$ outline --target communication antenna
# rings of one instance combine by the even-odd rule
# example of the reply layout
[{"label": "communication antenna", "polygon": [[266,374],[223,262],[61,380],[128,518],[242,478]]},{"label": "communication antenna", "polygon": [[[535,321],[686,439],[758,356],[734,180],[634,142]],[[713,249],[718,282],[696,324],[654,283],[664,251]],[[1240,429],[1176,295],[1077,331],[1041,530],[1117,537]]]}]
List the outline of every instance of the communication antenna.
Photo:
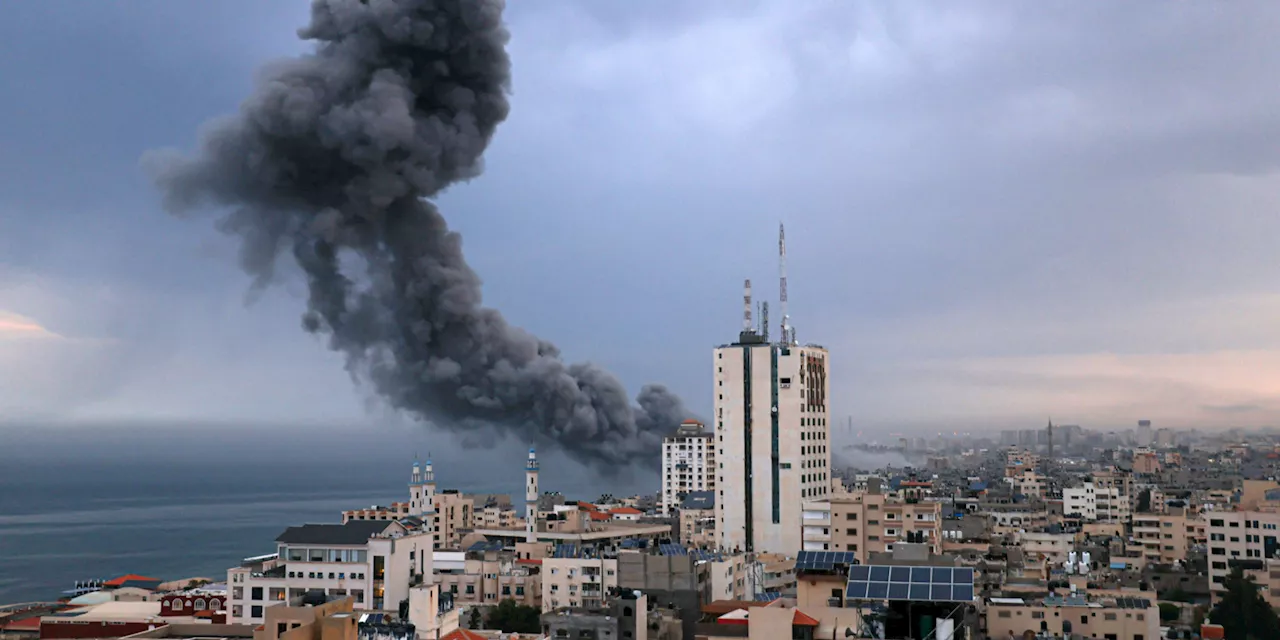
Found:
[{"label": "communication antenna", "polygon": [[762,337],[767,342],[769,338],[769,319],[768,302],[764,301],[762,304],[762,313],[761,311],[762,319]]},{"label": "communication antenna", "polygon": [[753,331],[752,322],[752,291],[750,278],[744,281],[744,300],[743,333]]},{"label": "communication antenna", "polygon": [[780,280],[779,284],[780,308],[782,318],[781,325],[781,341],[786,344],[792,344],[792,340],[788,310],[785,232],[784,226],[780,221],[779,230],[779,274]]}]

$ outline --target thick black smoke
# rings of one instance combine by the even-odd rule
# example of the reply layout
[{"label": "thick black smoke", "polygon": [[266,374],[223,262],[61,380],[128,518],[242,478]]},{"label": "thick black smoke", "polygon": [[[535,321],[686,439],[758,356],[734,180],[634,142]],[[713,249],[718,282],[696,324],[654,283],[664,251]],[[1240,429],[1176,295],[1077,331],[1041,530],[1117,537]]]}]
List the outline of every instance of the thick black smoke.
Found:
[{"label": "thick black smoke", "polygon": [[327,335],[332,348],[345,353],[352,371],[370,382],[393,405],[441,427],[483,433],[496,428],[529,440],[552,441],[580,460],[610,466],[656,462],[662,435],[687,415],[679,400],[660,385],[645,387],[634,405],[615,376],[591,364],[565,364],[555,346],[508,324],[500,313],[482,305],[480,280],[464,260],[460,241],[429,199],[450,185],[479,175],[482,156],[498,124],[507,117],[510,64],[505,48],[509,35],[502,21],[503,0],[313,0],[311,23],[298,34],[316,44],[312,54],[270,66],[238,114],[210,124],[194,157],[171,151],[149,153],[144,159],[173,213],[211,206],[230,210],[219,227],[242,238],[242,266],[262,284],[270,280],[278,256],[288,253],[307,274],[310,292],[304,328]]}]

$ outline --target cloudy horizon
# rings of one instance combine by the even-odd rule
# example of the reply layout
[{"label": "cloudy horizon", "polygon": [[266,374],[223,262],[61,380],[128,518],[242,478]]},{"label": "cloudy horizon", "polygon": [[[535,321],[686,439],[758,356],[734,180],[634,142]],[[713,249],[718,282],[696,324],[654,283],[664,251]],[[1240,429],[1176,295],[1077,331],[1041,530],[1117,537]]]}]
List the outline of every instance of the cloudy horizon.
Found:
[{"label": "cloudy horizon", "polygon": [[[1280,6],[1264,3],[938,3],[648,3],[642,8],[559,0],[507,7],[513,69],[512,110],[485,157],[485,174],[446,193],[438,202],[485,284],[485,301],[517,325],[559,345],[569,361],[594,361],[614,372],[634,394],[644,383],[667,383],[701,416],[711,413],[712,348],[737,336],[743,278],[752,278],[758,300],[777,298],[776,225],[787,224],[790,306],[800,339],[832,350],[832,420],[875,434],[1038,428],[1047,419],[1101,430],[1124,429],[1145,418],[1164,428],[1280,426],[1280,217],[1272,212],[1280,202],[1280,92],[1267,81],[1280,66],[1271,36],[1280,25]],[[379,424],[399,421],[347,375],[342,358],[300,327],[306,287],[292,271],[261,291],[236,266],[236,244],[203,216],[169,217],[137,162],[148,148],[193,148],[200,123],[235,110],[262,64],[307,50],[295,31],[307,21],[307,2],[77,3],[65,0],[0,7],[0,74],[9,79],[0,108],[0,424],[161,422]]]}]

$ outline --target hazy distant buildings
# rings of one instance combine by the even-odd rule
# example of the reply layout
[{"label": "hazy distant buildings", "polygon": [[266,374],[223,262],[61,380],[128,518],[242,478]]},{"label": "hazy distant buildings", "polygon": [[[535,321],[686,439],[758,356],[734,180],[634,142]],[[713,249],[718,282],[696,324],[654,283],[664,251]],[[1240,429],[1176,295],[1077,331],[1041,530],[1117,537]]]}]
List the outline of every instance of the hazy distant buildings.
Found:
[{"label": "hazy distant buildings", "polygon": [[696,420],[690,419],[683,422],[674,433],[664,438],[662,454],[662,487],[660,511],[664,516],[672,515],[691,491],[715,491],[715,448],[712,442],[712,434],[705,430],[704,425]]},{"label": "hazy distant buildings", "polygon": [[1134,444],[1139,447],[1149,447],[1153,442],[1153,434],[1151,420],[1140,420],[1134,437]]},{"label": "hazy distant buildings", "polygon": [[801,549],[802,502],[827,497],[831,487],[829,439],[829,354],[824,347],[795,344],[790,330],[783,329],[785,340],[770,343],[764,331],[758,331],[750,325],[750,294],[747,290],[743,329],[737,342],[714,349],[714,428],[717,468],[715,505],[720,543],[723,549],[793,554]]}]

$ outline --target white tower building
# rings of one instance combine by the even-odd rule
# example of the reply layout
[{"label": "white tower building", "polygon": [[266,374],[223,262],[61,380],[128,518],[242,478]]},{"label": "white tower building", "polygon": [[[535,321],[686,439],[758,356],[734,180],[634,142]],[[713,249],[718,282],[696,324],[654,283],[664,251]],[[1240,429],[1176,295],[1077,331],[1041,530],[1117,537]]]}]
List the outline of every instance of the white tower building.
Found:
[{"label": "white tower building", "polygon": [[662,489],[660,511],[664,516],[673,515],[680,507],[686,495],[696,491],[714,491],[716,472],[713,437],[698,420],[688,419],[683,422],[674,433],[664,438],[662,456]]},{"label": "white tower building", "polygon": [[[749,280],[744,287],[744,323],[737,341],[714,349],[714,428],[717,535],[722,549],[795,555],[803,546],[803,505],[805,501],[826,500],[830,497],[829,353],[821,346],[799,344],[789,317],[781,339],[770,341],[765,320],[758,329],[751,324],[751,290]],[[785,243],[780,230],[781,291],[786,292]]]},{"label": "white tower building", "polygon": [[537,541],[536,529],[537,513],[537,506],[539,494],[538,485],[538,473],[539,467],[536,457],[535,447],[530,446],[526,468],[526,513],[525,518],[526,542],[533,543]]}]

